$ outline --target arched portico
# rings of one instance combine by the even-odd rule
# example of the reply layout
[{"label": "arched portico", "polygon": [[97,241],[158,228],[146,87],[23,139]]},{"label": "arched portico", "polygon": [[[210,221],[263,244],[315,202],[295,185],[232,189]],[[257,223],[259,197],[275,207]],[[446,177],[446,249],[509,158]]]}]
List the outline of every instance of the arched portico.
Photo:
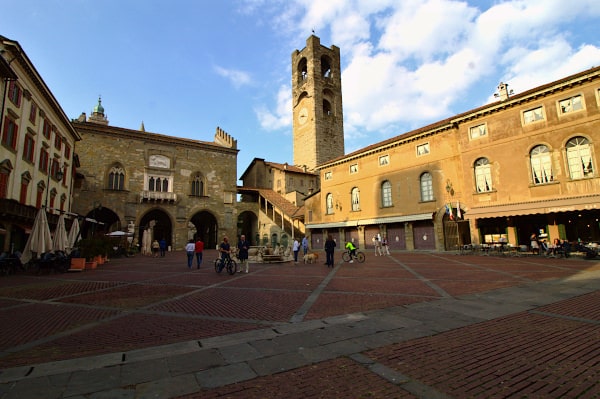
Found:
[{"label": "arched portico", "polygon": [[[196,231],[194,239],[200,238],[204,243],[206,248],[215,248],[220,243],[218,222],[216,217],[210,212],[205,210],[196,213],[190,218],[190,223],[195,227]],[[235,238],[230,237],[230,241]]]}]

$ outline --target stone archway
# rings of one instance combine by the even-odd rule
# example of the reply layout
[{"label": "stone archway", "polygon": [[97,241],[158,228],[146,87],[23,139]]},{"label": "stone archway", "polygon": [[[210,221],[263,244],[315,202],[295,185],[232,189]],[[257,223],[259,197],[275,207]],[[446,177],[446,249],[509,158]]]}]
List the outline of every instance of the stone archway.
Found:
[{"label": "stone archway", "polygon": [[[109,232],[126,227],[126,224],[122,226],[119,216],[109,208],[101,206],[93,209],[86,214],[86,219],[83,220],[80,227],[81,231],[81,238],[88,238],[102,236]],[[95,224],[94,220],[99,222]]]},{"label": "stone archway", "polygon": [[142,243],[144,229],[145,230],[152,227],[153,234],[150,240],[159,240],[164,238],[168,246],[174,247],[173,236],[173,228],[171,220],[167,212],[160,209],[153,209],[146,213],[141,219],[139,225],[138,235],[137,239],[139,243]]},{"label": "stone archway", "polygon": [[251,245],[259,245],[257,238],[257,234],[258,218],[254,212],[250,211],[244,211],[239,214],[237,221],[237,236],[244,234],[247,239],[251,241]]},{"label": "stone archway", "polygon": [[[207,211],[202,211],[193,215],[190,220],[196,229],[196,231],[194,239],[200,238],[204,242],[205,248],[216,248],[220,241],[218,234],[218,225],[217,220],[213,214]],[[230,238],[230,242],[234,242],[235,238]]]}]

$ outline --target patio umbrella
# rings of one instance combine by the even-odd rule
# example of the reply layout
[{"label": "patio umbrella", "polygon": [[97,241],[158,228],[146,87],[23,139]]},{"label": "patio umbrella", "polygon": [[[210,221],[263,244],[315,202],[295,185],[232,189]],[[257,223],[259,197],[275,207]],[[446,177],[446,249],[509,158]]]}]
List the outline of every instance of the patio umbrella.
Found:
[{"label": "patio umbrella", "polygon": [[134,234],[122,231],[114,231],[110,233],[107,233],[106,236],[112,237],[116,237],[131,236]]},{"label": "patio umbrella", "polygon": [[65,215],[64,213],[59,216],[57,225],[55,230],[54,235],[52,246],[53,251],[60,251],[65,252],[68,247],[68,235],[66,230],[65,221]]},{"label": "patio umbrella", "polygon": [[73,222],[69,231],[68,238],[68,253],[70,253],[75,246],[78,240],[79,240],[80,226],[77,218],[74,218]]},{"label": "patio umbrella", "polygon": [[40,208],[37,214],[30,234],[21,257],[21,262],[24,264],[28,262],[32,259],[34,252],[36,255],[36,259],[40,255],[51,250],[52,248],[52,238],[47,219],[45,208]]}]

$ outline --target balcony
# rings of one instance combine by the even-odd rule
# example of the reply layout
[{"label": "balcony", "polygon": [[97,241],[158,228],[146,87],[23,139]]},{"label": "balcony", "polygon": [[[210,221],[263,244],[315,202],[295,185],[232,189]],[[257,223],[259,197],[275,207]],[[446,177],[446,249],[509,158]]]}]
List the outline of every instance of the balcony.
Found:
[{"label": "balcony", "polygon": [[140,191],[140,203],[144,202],[148,202],[175,203],[177,199],[176,193],[168,192],[146,191]]}]

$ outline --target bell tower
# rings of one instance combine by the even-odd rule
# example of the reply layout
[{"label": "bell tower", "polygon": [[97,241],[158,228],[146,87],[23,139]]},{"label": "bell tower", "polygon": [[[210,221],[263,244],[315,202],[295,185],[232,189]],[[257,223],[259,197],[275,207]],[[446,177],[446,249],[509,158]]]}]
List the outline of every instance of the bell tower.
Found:
[{"label": "bell tower", "polygon": [[301,50],[295,50],[292,54],[292,83],[294,162],[296,166],[305,166],[310,170],[314,170],[317,165],[344,155],[344,141],[341,80],[340,49],[333,45],[329,48],[322,46],[318,37],[312,35],[307,39],[305,48]]}]

